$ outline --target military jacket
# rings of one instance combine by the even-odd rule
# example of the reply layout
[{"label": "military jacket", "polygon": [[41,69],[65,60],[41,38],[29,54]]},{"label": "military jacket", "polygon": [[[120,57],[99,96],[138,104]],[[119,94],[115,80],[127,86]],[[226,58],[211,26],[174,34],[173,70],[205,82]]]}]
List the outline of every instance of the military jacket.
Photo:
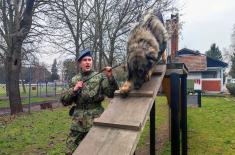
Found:
[{"label": "military jacket", "polygon": [[[88,73],[86,73],[86,74],[82,72],[73,77],[71,81],[70,88],[66,92],[62,94],[61,99],[62,104],[65,106],[71,105],[71,104],[75,103],[76,107],[73,113],[73,119],[72,123],[71,130],[74,130],[82,132],[87,132],[92,125],[93,123],[93,119],[99,116],[100,116],[104,109],[101,105],[101,103],[104,99],[104,96],[113,97],[114,93],[114,91],[118,89],[118,86],[116,81],[113,76],[109,79],[104,75],[102,73],[95,76],[94,76],[97,72],[92,71]],[[78,81],[83,81],[91,77],[92,77],[91,79],[87,81],[81,91],[75,92],[73,90],[74,87]]]}]

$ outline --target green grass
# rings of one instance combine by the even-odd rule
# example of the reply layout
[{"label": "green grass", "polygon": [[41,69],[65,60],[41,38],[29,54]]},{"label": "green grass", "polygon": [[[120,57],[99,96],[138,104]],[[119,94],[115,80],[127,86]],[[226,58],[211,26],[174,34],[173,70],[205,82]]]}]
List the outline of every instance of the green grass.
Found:
[{"label": "green grass", "polygon": [[10,121],[4,129],[4,125],[0,126],[0,154],[2,155],[9,154],[13,155],[28,154],[52,154],[56,155],[65,153],[65,142],[69,128],[71,120],[68,115],[68,108],[60,108],[52,111],[48,110],[40,112],[34,112],[30,115],[25,114]]},{"label": "green grass", "polygon": [[[51,100],[56,98],[50,97],[46,97],[48,98],[31,98],[30,102],[33,103],[37,102],[41,102]],[[9,100],[0,100],[0,108],[7,107],[9,107]],[[22,104],[28,104],[29,102],[29,98],[24,98],[26,99],[22,99]]]},{"label": "green grass", "polygon": [[[155,108],[156,112],[154,113],[156,114],[155,119],[156,117],[155,123],[158,131],[161,124],[162,124],[168,120],[168,110],[166,97],[162,96],[160,96],[156,98],[155,103],[156,103]],[[150,128],[150,125],[149,118],[146,123],[145,127],[141,135],[139,142],[137,146],[138,149],[141,149],[146,143],[146,138],[148,137]]]},{"label": "green grass", "polygon": [[[65,142],[70,125],[71,119],[68,115],[68,108],[61,108],[51,111],[34,112],[30,115],[25,114],[20,116],[15,119],[10,120],[8,116],[4,118],[9,121],[6,127],[3,120],[1,124],[1,116],[0,119],[0,154],[39,154],[64,154],[65,148]],[[232,97],[228,102],[222,97],[202,97],[202,108],[188,108],[188,154],[193,155],[197,155],[206,154],[210,155],[219,154],[234,154],[235,150],[235,102]],[[158,127],[165,122],[168,115],[166,101],[166,97],[157,97],[156,104],[156,112],[157,118],[156,122]],[[149,133],[149,123],[148,121],[139,141],[138,148],[141,148],[145,143]],[[170,154],[170,144],[169,141],[166,145],[162,154]],[[107,107],[107,102],[103,104]]]},{"label": "green grass", "polygon": [[[65,143],[69,130],[71,119],[68,115],[68,108],[59,108],[52,111],[48,111],[34,112],[30,115],[26,114],[20,116],[12,120],[8,117],[4,117],[9,123],[5,126],[3,120],[1,125],[1,119],[5,119],[0,117],[0,154],[2,155],[9,154],[13,155],[26,154],[45,154],[56,155],[65,153]],[[163,97],[159,97],[157,101],[156,110],[157,117],[156,124],[163,123],[165,119],[164,115],[165,111],[165,103],[166,99]],[[138,146],[139,147],[143,146],[145,139],[149,132],[149,121],[147,124],[140,139]],[[103,106],[107,107],[108,103],[103,101]]]},{"label": "green grass", "polygon": [[[188,154],[193,155],[199,155],[204,154],[213,155],[218,154],[229,155],[235,154],[235,104],[234,97],[227,97],[231,101],[227,101],[222,97],[202,97],[202,108],[188,108]],[[170,144],[168,143],[165,148],[164,154],[170,154]]]}]

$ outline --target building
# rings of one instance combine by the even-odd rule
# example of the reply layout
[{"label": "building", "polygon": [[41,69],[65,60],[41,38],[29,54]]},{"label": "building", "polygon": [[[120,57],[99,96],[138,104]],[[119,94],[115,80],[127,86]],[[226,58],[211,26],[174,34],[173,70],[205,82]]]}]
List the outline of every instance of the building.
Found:
[{"label": "building", "polygon": [[189,71],[187,84],[188,86],[188,90],[194,90],[196,84],[197,89],[201,89],[204,92],[209,92],[218,93],[223,92],[224,71],[228,64],[218,60],[208,57],[204,54],[201,53],[201,52],[185,48],[178,50],[179,32],[180,27],[178,14],[174,15],[171,15],[171,19],[167,20],[166,23],[167,28],[169,35],[170,33],[170,38],[168,42],[167,51],[168,54],[171,62],[180,63],[184,63],[187,67]]},{"label": "building", "polygon": [[188,77],[188,81],[189,89],[193,87],[193,83],[198,82],[198,80],[201,85],[202,92],[206,92],[217,93],[223,92],[224,76],[224,71],[228,64],[222,61],[211,58],[206,56],[207,55],[201,54],[199,51],[195,51],[185,48],[182,49],[176,52],[175,56],[172,61],[175,62],[185,63],[189,71]]}]

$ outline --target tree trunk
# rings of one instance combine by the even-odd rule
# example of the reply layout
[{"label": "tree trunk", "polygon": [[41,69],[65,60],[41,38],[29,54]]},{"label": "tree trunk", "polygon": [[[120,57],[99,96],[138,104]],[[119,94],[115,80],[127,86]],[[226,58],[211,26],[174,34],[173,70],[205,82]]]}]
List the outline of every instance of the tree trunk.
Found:
[{"label": "tree trunk", "polygon": [[7,69],[8,71],[7,65],[7,61],[5,61],[4,65],[5,69],[5,73],[6,73],[5,77],[6,89],[6,96],[9,97],[9,87],[7,75]]},{"label": "tree trunk", "polygon": [[[11,114],[15,114],[21,112],[23,112],[23,110],[21,102],[19,86],[19,79],[20,69],[21,65],[20,58],[19,54],[14,54],[13,57],[8,57],[7,68],[8,68],[7,71],[8,87],[9,89],[9,100],[10,104]],[[19,49],[21,49],[20,47]],[[17,50],[16,48],[15,50]]]},{"label": "tree trunk", "polygon": [[108,63],[111,67],[113,64],[114,55],[115,47],[115,40],[116,39],[112,38],[110,40],[110,48],[109,59]]}]

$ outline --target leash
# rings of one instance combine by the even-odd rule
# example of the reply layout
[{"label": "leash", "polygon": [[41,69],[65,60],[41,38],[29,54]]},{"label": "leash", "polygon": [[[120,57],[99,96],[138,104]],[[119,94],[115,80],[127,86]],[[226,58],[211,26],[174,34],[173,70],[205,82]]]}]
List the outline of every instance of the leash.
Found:
[{"label": "leash", "polygon": [[[88,78],[84,80],[83,79],[83,83],[85,83],[97,75],[101,74],[104,70],[105,72],[105,68],[103,68],[103,69],[99,71],[99,72]],[[114,69],[122,65],[124,62],[121,63],[110,68],[112,69],[109,70]]]}]

